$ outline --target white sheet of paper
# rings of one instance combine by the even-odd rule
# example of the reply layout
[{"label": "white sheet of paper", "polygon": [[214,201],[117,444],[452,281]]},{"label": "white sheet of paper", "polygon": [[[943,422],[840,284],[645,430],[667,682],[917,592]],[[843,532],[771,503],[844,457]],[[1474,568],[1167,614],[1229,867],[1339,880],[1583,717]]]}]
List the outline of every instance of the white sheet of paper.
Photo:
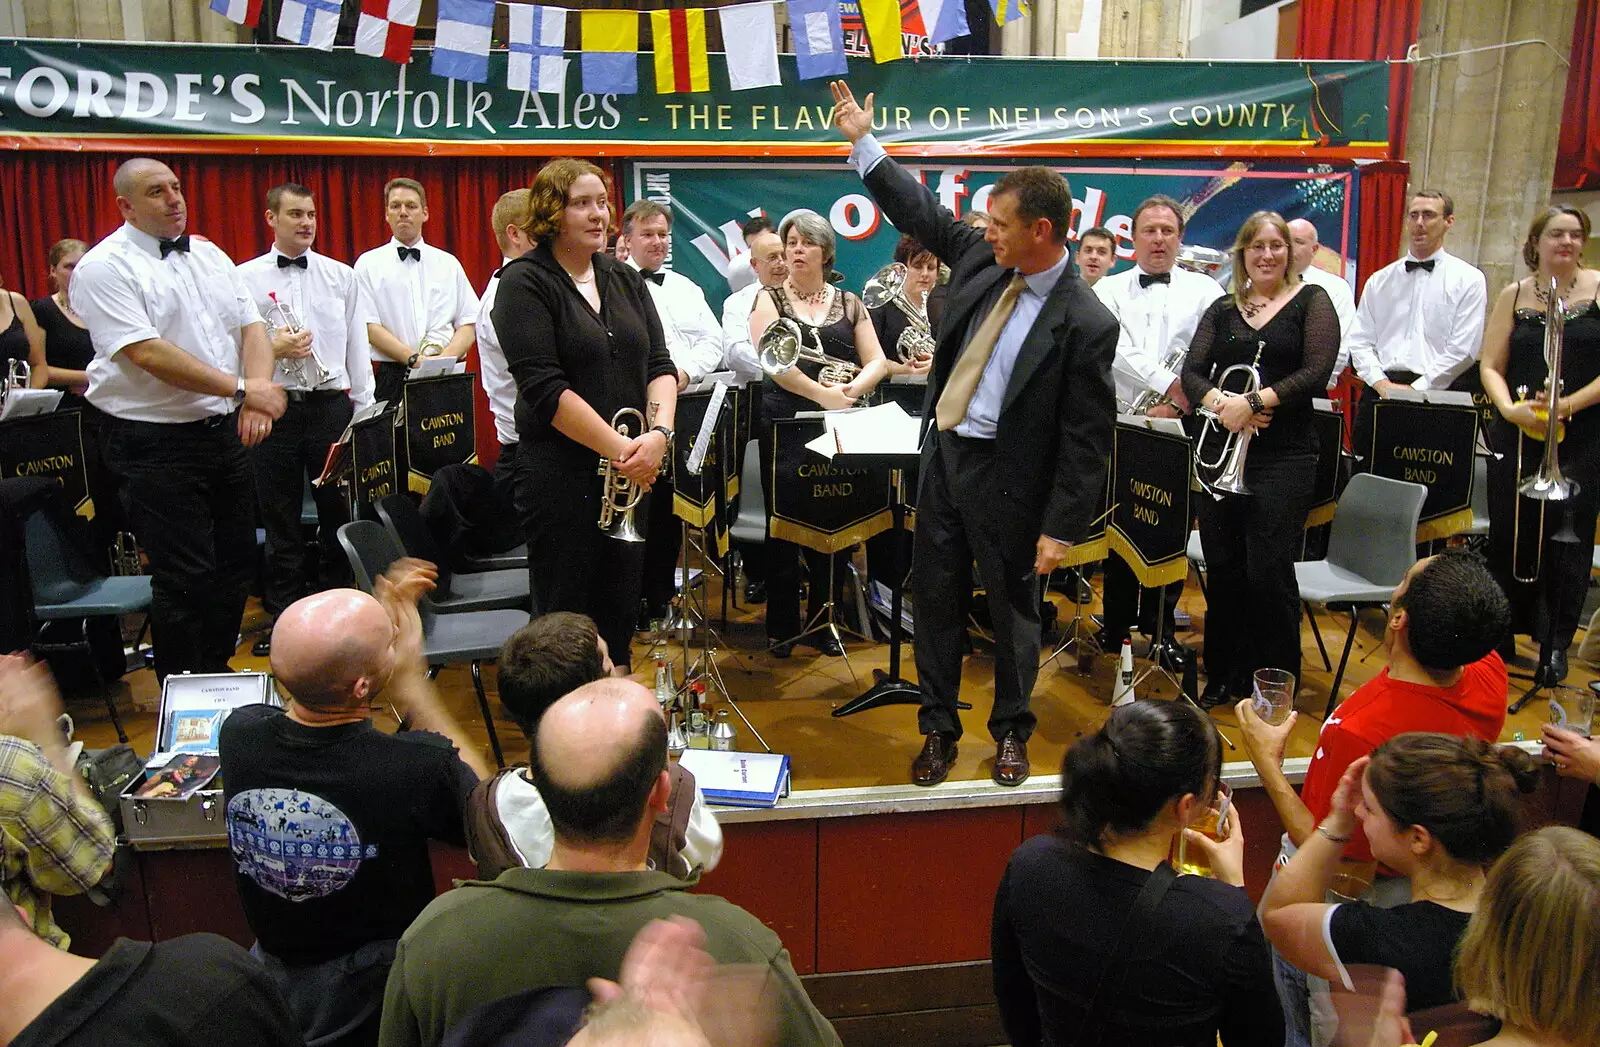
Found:
[{"label": "white sheet of paper", "polygon": [[920,420],[907,414],[898,403],[891,402],[867,409],[826,412],[824,416],[825,432],[806,445],[830,461],[838,453],[916,453],[919,447]]}]

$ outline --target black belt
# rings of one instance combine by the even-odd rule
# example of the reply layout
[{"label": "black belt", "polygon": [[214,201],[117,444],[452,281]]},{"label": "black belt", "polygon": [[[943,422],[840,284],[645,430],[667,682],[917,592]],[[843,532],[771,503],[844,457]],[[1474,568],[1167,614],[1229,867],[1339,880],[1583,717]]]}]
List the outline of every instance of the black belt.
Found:
[{"label": "black belt", "polygon": [[977,452],[992,453],[997,443],[996,438],[978,438],[966,436],[958,433],[953,429],[941,431],[941,437],[951,441],[963,450]]},{"label": "black belt", "polygon": [[286,390],[286,397],[289,402],[317,402],[329,400],[336,398],[348,398],[348,389],[330,389],[328,390]]},{"label": "black belt", "polygon": [[151,426],[164,431],[170,431],[176,429],[214,429],[232,421],[235,416],[231,413],[213,415],[200,420],[185,422],[153,422],[141,420],[119,418],[115,420],[128,425]]},{"label": "black belt", "polygon": [[1419,373],[1403,368],[1385,369],[1385,374],[1388,380],[1407,385],[1412,384],[1423,376]]}]

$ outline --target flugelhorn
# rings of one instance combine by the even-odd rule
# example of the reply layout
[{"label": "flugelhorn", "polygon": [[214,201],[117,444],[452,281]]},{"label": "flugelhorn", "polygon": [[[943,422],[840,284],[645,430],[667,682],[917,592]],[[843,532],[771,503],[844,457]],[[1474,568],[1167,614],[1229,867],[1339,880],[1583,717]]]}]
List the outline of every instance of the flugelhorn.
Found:
[{"label": "flugelhorn", "polygon": [[[1249,445],[1254,433],[1248,426],[1238,432],[1231,432],[1224,426],[1218,413],[1202,404],[1196,406],[1195,413],[1204,420],[1195,442],[1194,461],[1196,478],[1203,489],[1217,497],[1228,495],[1245,495],[1250,493],[1243,477]],[[1259,365],[1266,342],[1258,339],[1258,348],[1251,364],[1235,364],[1225,369],[1215,381],[1216,388],[1226,394],[1246,396],[1258,392],[1262,387]],[[1208,440],[1214,443],[1220,433],[1222,445],[1209,458],[1206,451]],[[1215,479],[1208,479],[1207,474],[1215,474]]]},{"label": "flugelhorn", "polygon": [[844,386],[853,381],[860,372],[860,366],[830,356],[821,348],[820,337],[813,333],[818,345],[813,349],[804,345],[801,325],[786,317],[780,317],[768,325],[757,343],[757,360],[765,375],[775,378],[790,371],[801,361],[822,365],[822,369],[816,380],[823,386]]},{"label": "flugelhorn", "polygon": [[[334,375],[319,361],[314,342],[310,347],[310,358],[316,369],[314,380],[306,375],[304,358],[284,358],[281,362],[285,372],[301,384],[314,389],[329,381]],[[268,318],[274,328],[296,333],[306,329],[291,306],[280,301],[275,292],[267,292],[272,304],[268,311]]]},{"label": "flugelhorn", "polygon": [[[1543,455],[1538,471],[1518,484],[1517,496],[1540,502],[1535,560],[1531,574],[1519,571],[1517,551],[1520,546],[1520,511],[1514,515],[1513,544],[1513,578],[1520,582],[1536,581],[1541,571],[1545,521],[1545,502],[1563,502],[1562,522],[1556,533],[1550,535],[1550,541],[1566,544],[1578,544],[1580,540],[1573,528],[1572,501],[1580,491],[1579,483],[1563,476],[1559,461],[1558,447],[1564,434],[1560,413],[1565,315],[1557,278],[1551,278],[1545,321],[1544,356],[1547,367],[1546,388],[1547,400],[1543,407],[1546,425],[1555,425],[1555,439],[1543,438]],[[1518,476],[1521,476],[1523,436],[1518,435]],[[1519,387],[1519,397],[1526,399],[1527,387]]]},{"label": "flugelhorn", "polygon": [[893,305],[907,317],[909,325],[898,338],[895,347],[905,361],[931,356],[936,345],[925,309],[912,301],[904,288],[910,271],[904,263],[892,262],[878,270],[863,287],[862,301],[870,310]]},{"label": "flugelhorn", "polygon": [[[638,530],[635,518],[635,512],[645,493],[645,488],[622,474],[611,459],[602,457],[597,470],[602,479],[602,497],[597,526],[609,536],[622,541],[636,543],[645,542],[645,535]],[[630,407],[619,408],[615,413],[611,423],[614,430],[630,441],[635,434],[629,422],[636,422],[640,434],[646,432],[653,424],[658,405],[653,401],[647,404],[647,416]]]}]

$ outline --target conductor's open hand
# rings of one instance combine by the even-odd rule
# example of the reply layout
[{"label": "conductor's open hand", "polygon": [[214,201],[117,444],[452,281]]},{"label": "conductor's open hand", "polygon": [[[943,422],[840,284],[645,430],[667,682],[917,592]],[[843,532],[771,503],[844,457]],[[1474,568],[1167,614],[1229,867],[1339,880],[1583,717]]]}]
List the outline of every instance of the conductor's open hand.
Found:
[{"label": "conductor's open hand", "polygon": [[873,110],[874,94],[868,93],[863,104],[857,103],[848,85],[842,79],[829,83],[834,99],[834,122],[846,139],[854,143],[873,130]]},{"label": "conductor's open hand", "polygon": [[1048,575],[1065,562],[1070,543],[1062,542],[1047,536],[1041,535],[1037,542],[1034,573],[1041,576]]}]

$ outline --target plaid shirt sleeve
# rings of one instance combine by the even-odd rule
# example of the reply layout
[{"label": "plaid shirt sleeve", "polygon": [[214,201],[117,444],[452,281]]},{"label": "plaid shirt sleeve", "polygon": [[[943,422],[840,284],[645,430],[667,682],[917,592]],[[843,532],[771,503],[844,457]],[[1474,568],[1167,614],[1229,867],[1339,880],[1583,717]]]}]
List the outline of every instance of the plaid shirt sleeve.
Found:
[{"label": "plaid shirt sleeve", "polygon": [[71,780],[51,766],[39,746],[18,738],[0,735],[0,832],[6,878],[18,872],[37,890],[57,894],[79,894],[97,884],[110,867],[115,849],[115,832],[105,811],[82,791],[74,791]]}]

